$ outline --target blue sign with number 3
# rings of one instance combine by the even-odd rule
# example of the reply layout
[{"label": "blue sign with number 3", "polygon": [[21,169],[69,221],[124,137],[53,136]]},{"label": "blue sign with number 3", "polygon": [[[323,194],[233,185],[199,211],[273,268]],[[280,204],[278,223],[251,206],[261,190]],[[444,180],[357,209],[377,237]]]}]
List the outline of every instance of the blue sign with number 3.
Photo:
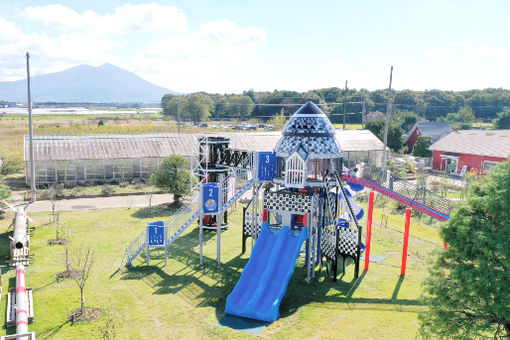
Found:
[{"label": "blue sign with number 3", "polygon": [[273,152],[259,152],[258,176],[259,181],[273,181],[276,171],[276,154]]}]

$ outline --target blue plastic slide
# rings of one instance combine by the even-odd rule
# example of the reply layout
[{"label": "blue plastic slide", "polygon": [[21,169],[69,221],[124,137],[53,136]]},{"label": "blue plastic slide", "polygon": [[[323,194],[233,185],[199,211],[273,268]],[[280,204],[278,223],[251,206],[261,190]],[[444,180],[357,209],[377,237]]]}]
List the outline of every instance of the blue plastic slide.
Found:
[{"label": "blue plastic slide", "polygon": [[301,244],[308,238],[307,227],[297,230],[291,230],[287,225],[278,231],[269,227],[268,223],[264,222],[251,254],[250,258],[241,275],[240,279],[232,292],[227,298],[225,312],[229,314],[270,322],[278,320],[279,314],[279,306],[287,288],[288,283],[294,271],[295,264],[300,252]]}]

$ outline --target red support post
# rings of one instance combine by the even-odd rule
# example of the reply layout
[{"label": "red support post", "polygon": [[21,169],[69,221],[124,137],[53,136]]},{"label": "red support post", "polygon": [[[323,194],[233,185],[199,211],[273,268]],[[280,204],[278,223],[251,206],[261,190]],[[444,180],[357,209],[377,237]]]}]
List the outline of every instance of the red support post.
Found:
[{"label": "red support post", "polygon": [[369,270],[370,250],[371,241],[372,221],[373,209],[374,197],[374,193],[375,192],[371,191],[369,197],[369,203],[367,221],[367,231],[366,240],[365,259],[365,263],[364,270]]},{"label": "red support post", "polygon": [[407,208],[406,213],[406,219],[404,235],[404,240],[402,257],[401,274],[401,275],[405,275],[406,270],[406,266],[408,247],[408,243],[410,224],[411,212],[411,208]]}]

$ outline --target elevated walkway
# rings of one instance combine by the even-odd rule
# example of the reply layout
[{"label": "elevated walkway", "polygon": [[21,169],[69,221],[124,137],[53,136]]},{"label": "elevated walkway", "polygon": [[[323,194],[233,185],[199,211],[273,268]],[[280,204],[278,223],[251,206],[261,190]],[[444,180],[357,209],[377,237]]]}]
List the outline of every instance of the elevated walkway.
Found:
[{"label": "elevated walkway", "polygon": [[361,177],[355,177],[344,174],[340,176],[343,181],[358,184],[376,191],[401,203],[409,207],[434,218],[442,222],[449,220],[449,216],[455,207],[455,201],[440,196],[423,187],[412,182],[393,175],[389,175],[386,170],[374,168],[364,168]]}]

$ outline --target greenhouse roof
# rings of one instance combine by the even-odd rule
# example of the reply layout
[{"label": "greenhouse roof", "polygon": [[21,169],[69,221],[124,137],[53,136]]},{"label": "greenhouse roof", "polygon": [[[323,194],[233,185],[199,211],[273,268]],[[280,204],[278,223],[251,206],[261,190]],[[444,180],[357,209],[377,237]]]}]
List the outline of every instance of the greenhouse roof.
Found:
[{"label": "greenhouse roof", "polygon": [[[225,137],[230,138],[230,147],[251,151],[273,151],[281,136],[281,132],[245,132],[241,133],[189,134],[166,133],[154,134],[128,134],[92,135],[34,135],[34,155],[35,161],[54,161],[104,159],[151,158],[163,158],[171,154],[179,154],[188,157],[197,150],[196,137],[210,136]],[[337,130],[336,137],[344,152],[363,151],[379,151],[383,150],[383,143],[368,130]],[[25,159],[29,159],[29,149],[28,136],[25,136]]]}]

